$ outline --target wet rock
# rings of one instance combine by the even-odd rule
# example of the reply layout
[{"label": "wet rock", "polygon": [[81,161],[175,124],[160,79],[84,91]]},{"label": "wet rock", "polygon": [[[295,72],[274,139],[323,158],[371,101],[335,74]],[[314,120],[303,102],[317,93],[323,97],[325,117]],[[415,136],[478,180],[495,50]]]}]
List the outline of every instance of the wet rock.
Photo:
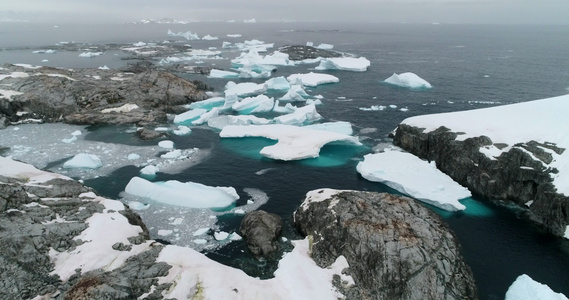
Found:
[{"label": "wet rock", "polygon": [[278,215],[266,212],[267,211],[258,210],[246,214],[240,226],[240,230],[244,238],[246,239],[248,248],[255,256],[268,256],[278,249],[278,246],[274,243],[282,231],[282,220]]},{"label": "wet rock", "polygon": [[160,132],[153,130],[145,128],[142,129],[137,131],[137,133],[142,140],[151,140],[159,138],[163,136],[167,136],[167,133],[163,132]]},{"label": "wet rock", "polygon": [[349,264],[348,274],[354,279],[355,285],[350,288],[343,286],[337,287],[350,299],[477,299],[477,293],[472,273],[461,257],[456,238],[439,216],[410,198],[382,193],[347,191],[317,190],[309,193],[306,200],[295,213],[295,226],[301,233],[311,238],[311,256],[320,267],[330,266],[341,254],[345,257]]},{"label": "wet rock", "polygon": [[290,60],[297,60],[314,59],[320,57],[324,58],[341,57],[343,56],[343,54],[335,51],[320,49],[310,46],[298,45],[292,45],[290,46],[286,46],[279,48],[279,51],[288,54]]},{"label": "wet rock", "polygon": [[495,159],[491,159],[479,151],[480,147],[492,145],[502,149],[505,145],[495,144],[489,138],[484,136],[471,138],[461,141],[456,140],[457,134],[443,127],[428,133],[423,133],[423,129],[401,124],[397,128],[394,138],[394,144],[421,158],[431,161],[435,161],[438,168],[460,184],[469,188],[473,194],[490,199],[508,200],[522,207],[526,207],[526,203],[532,203],[528,210],[530,218],[543,226],[554,235],[563,236],[569,223],[569,197],[555,193],[557,189],[553,186],[551,174],[556,174],[557,169],[547,168],[543,165],[551,161],[551,154],[547,153],[544,148],[560,153],[566,151],[549,143],[543,144],[532,141],[515,145],[508,151],[503,153]]}]

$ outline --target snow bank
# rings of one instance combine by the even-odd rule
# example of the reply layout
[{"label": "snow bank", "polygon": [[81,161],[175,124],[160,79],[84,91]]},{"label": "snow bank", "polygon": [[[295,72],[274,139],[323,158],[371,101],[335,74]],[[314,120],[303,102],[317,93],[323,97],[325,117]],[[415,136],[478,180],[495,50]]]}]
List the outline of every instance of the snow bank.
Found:
[{"label": "snow bank", "polygon": [[397,151],[388,151],[383,153],[369,154],[364,156],[364,160],[357,165],[357,171],[366,179],[371,181],[380,182],[400,192],[410,196],[416,199],[449,211],[464,210],[466,207],[457,200],[472,196],[468,190],[452,180],[449,176],[439,171],[434,163],[429,163],[411,154]]},{"label": "snow bank", "polygon": [[67,161],[63,164],[63,168],[80,168],[95,169],[101,167],[102,165],[100,158],[95,155],[91,154],[82,153],[76,155],[71,159]]},{"label": "snow bank", "polygon": [[[528,142],[533,140],[539,143],[554,143],[558,148],[569,149],[569,135],[565,133],[569,125],[569,120],[566,113],[569,109],[569,95],[561,96],[514,104],[466,111],[418,116],[406,119],[401,123],[421,128],[425,128],[424,132],[430,132],[444,125],[452,131],[462,133],[457,136],[457,140],[462,141],[470,137],[486,136],[490,138],[494,144],[501,143],[509,145],[501,150],[494,146],[483,147],[479,150],[492,158],[510,150],[515,144]],[[545,168],[555,168],[560,172],[551,175],[553,182],[559,193],[569,196],[569,151],[565,150],[561,155],[547,148],[542,149],[552,155],[553,161],[549,164],[543,163]]]},{"label": "snow bank", "polygon": [[556,293],[548,286],[535,281],[527,275],[523,274],[518,277],[515,281],[509,288],[505,296],[505,300],[569,300],[566,296],[560,293]]},{"label": "snow bank", "polygon": [[190,182],[183,183],[178,181],[172,180],[164,182],[151,182],[139,177],[133,177],[125,188],[125,192],[132,195],[171,205],[195,208],[223,208],[229,206],[235,202],[239,197],[234,188],[230,187],[212,187],[197,183]]},{"label": "snow bank", "polygon": [[410,72],[398,74],[395,73],[383,82],[390,84],[406,88],[415,89],[428,89],[432,88],[431,84],[426,81],[415,74]]},{"label": "snow bank", "polygon": [[357,138],[344,134],[288,125],[276,124],[271,124],[267,125],[233,126],[226,126],[220,133],[220,137],[224,138],[255,137],[263,137],[279,141],[274,145],[265,147],[259,152],[263,156],[274,159],[287,161],[318,157],[320,149],[325,145],[332,142],[343,142],[354,145],[361,145]]},{"label": "snow bank", "polygon": [[293,74],[287,77],[287,80],[291,83],[295,84],[296,83],[300,83],[305,86],[315,87],[319,85],[331,83],[335,83],[339,82],[339,79],[333,75],[317,73],[311,72],[307,74]]},{"label": "snow bank", "polygon": [[342,70],[360,72],[366,71],[370,65],[370,61],[363,57],[356,58],[350,57],[340,57],[336,58],[325,58],[320,61],[320,65],[315,68],[317,70]]},{"label": "snow bank", "polygon": [[39,183],[43,183],[50,180],[55,179],[59,179],[72,180],[65,176],[53,173],[49,173],[38,169],[31,165],[0,156],[0,175],[6,177],[24,180],[31,184]]}]

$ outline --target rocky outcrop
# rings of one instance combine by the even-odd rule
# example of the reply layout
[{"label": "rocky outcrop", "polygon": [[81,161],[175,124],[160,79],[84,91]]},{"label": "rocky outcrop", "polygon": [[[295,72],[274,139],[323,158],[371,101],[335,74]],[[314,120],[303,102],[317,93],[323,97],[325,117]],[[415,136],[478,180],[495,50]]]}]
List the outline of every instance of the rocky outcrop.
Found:
[{"label": "rocky outcrop", "polygon": [[180,112],[182,105],[207,98],[205,91],[211,88],[200,82],[190,81],[170,73],[156,70],[144,65],[132,65],[127,68],[128,72],[116,70],[82,69],[73,70],[44,67],[32,69],[28,67],[8,65],[1,70],[1,82],[10,86],[12,95],[0,99],[0,118],[5,117],[12,123],[28,120],[51,122],[62,121],[73,124],[115,124],[136,123],[140,125],[166,122],[166,113]]},{"label": "rocky outcrop", "polygon": [[455,236],[439,216],[411,199],[406,197],[380,193],[353,191],[340,191],[323,189],[310,192],[302,205],[295,213],[295,225],[301,233],[310,237],[312,241],[311,256],[319,266],[328,266],[342,254],[350,265],[348,274],[355,280],[355,285],[347,290],[342,290],[348,299],[477,299],[477,293],[472,273],[461,257]]},{"label": "rocky outcrop", "polygon": [[399,124],[394,137],[394,144],[417,156],[430,161],[435,161],[438,168],[460,184],[470,189],[472,193],[489,199],[509,200],[523,207],[529,206],[530,218],[542,225],[550,232],[558,236],[563,236],[569,222],[569,197],[557,193],[552,183],[551,175],[559,171],[545,166],[551,162],[551,155],[543,149],[548,149],[558,154],[566,150],[558,148],[553,144],[540,144],[534,141],[516,144],[508,151],[493,159],[480,152],[480,147],[491,146],[502,148],[507,145],[495,144],[486,136],[471,138],[460,141],[456,140],[457,134],[444,127],[424,134],[423,129],[403,124]]},{"label": "rocky outcrop", "polygon": [[290,46],[286,46],[279,48],[279,51],[288,54],[290,60],[297,60],[314,59],[320,57],[324,58],[341,57],[344,55],[338,52],[316,48],[311,46],[297,45],[292,45]]},{"label": "rocky outcrop", "polygon": [[240,226],[240,230],[244,238],[246,239],[248,248],[255,256],[268,256],[277,250],[278,248],[275,242],[277,238],[281,235],[282,229],[282,220],[278,215],[266,212],[267,211],[258,210],[246,214]]}]

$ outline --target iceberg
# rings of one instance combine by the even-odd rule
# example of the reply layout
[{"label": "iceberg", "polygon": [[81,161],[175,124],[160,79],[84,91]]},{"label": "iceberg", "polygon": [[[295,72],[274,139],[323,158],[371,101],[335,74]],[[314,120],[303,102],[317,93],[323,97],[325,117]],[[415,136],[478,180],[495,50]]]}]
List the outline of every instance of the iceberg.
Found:
[{"label": "iceberg", "polygon": [[188,105],[187,108],[194,109],[198,108],[207,109],[213,109],[211,108],[222,106],[225,101],[226,101],[225,98],[221,97],[213,97],[208,99],[200,101],[194,102]]},{"label": "iceberg", "polygon": [[316,122],[322,118],[320,114],[316,110],[316,106],[312,104],[296,109],[294,112],[274,118],[274,122],[278,124],[295,125],[302,125],[306,123]]},{"label": "iceberg", "polygon": [[71,159],[67,161],[63,164],[63,168],[80,168],[95,169],[101,167],[102,165],[100,158],[95,155],[91,154],[81,153],[76,155]]},{"label": "iceberg", "polygon": [[160,148],[169,149],[173,149],[174,147],[174,142],[169,140],[159,141],[158,145]]},{"label": "iceberg", "polygon": [[140,174],[145,175],[155,175],[159,170],[159,168],[153,165],[150,165],[145,167],[140,170]]},{"label": "iceberg", "polygon": [[273,109],[273,112],[287,114],[295,112],[298,108],[290,103],[288,103],[284,106],[279,106],[280,102],[277,100],[276,102],[275,100],[275,105]]},{"label": "iceberg", "polygon": [[224,208],[233,204],[239,197],[235,189],[231,187],[211,187],[199,183],[189,182],[181,182],[173,180],[162,182],[151,182],[139,177],[133,177],[126,186],[125,192],[129,194],[162,203],[172,205],[194,208]]},{"label": "iceberg", "polygon": [[208,120],[208,126],[215,129],[222,130],[225,126],[232,125],[265,125],[271,123],[271,120],[266,119],[257,117],[252,115],[241,115],[237,116],[229,115],[225,115],[223,116],[219,116]]},{"label": "iceberg", "polygon": [[203,37],[202,40],[218,40],[218,37],[210,36],[212,35],[207,35]]},{"label": "iceberg", "polygon": [[277,91],[287,91],[289,90],[291,86],[284,76],[278,76],[280,77],[275,77],[265,81],[265,85],[266,85],[268,90]]},{"label": "iceberg", "polygon": [[201,115],[200,116],[199,118],[191,122],[192,125],[201,125],[205,123],[211,118],[218,116],[221,110],[219,107],[216,107],[211,110]]},{"label": "iceberg", "polygon": [[363,57],[356,58],[350,57],[340,57],[336,58],[324,58],[320,60],[320,65],[315,68],[317,70],[342,70],[360,72],[366,71],[370,65],[370,61]]},{"label": "iceberg", "polygon": [[185,32],[181,32],[175,33],[173,32],[169,29],[167,33],[168,36],[178,36],[183,37],[188,40],[198,40],[200,39],[198,35],[189,31]]},{"label": "iceberg", "polygon": [[428,89],[432,88],[431,84],[426,81],[415,74],[410,72],[398,74],[395,73],[388,78],[383,81],[389,84],[401,87],[413,89]]},{"label": "iceberg", "polygon": [[89,58],[102,55],[104,53],[102,52],[84,52],[80,54],[79,53],[79,57],[85,58]]},{"label": "iceberg", "polygon": [[197,108],[196,108],[175,116],[173,122],[176,124],[180,124],[186,122],[190,122],[195,120],[199,118],[200,116],[208,111],[207,109]]},{"label": "iceberg", "polygon": [[208,75],[208,78],[236,78],[240,75],[239,74],[231,71],[227,71],[215,69],[213,69],[210,71],[210,75]]},{"label": "iceberg", "polygon": [[226,84],[225,89],[226,87],[225,93],[226,98],[228,96],[235,95],[241,97],[245,97],[258,95],[263,93],[267,90],[267,86],[264,84],[257,84],[252,82],[248,82],[242,83],[237,84],[231,81]]},{"label": "iceberg", "polygon": [[325,145],[332,142],[341,142],[354,145],[361,145],[357,137],[347,135],[335,132],[318,130],[308,128],[289,125],[277,124],[271,124],[267,125],[260,125],[238,126],[232,125],[224,127],[220,133],[220,137],[225,138],[262,137],[279,141],[274,145],[264,147],[260,152],[261,155],[272,159],[287,161],[318,157],[321,148]]},{"label": "iceberg", "polygon": [[330,44],[323,43],[319,44],[319,45],[314,48],[316,48],[324,50],[332,50],[334,46]]},{"label": "iceberg", "polygon": [[305,102],[311,96],[307,94],[303,88],[302,85],[298,85],[294,84],[296,85],[291,85],[290,88],[286,94],[282,96],[279,100],[288,101],[294,101]]},{"label": "iceberg", "polygon": [[350,122],[340,121],[336,121],[338,122],[328,122],[317,124],[313,124],[304,126],[304,128],[308,128],[311,129],[329,131],[339,133],[347,135],[352,135],[353,131],[352,126]]},{"label": "iceberg", "polygon": [[174,134],[179,136],[183,135],[187,135],[187,134],[191,133],[191,129],[190,128],[186,126],[181,125],[177,127],[179,128],[173,131]]},{"label": "iceberg", "polygon": [[275,67],[274,66],[262,65],[247,65],[237,69],[239,72],[238,78],[267,78],[271,77],[271,69]]},{"label": "iceberg", "polygon": [[250,97],[246,98],[233,104],[232,109],[241,114],[250,114],[257,113],[270,112],[273,108],[275,104],[274,98],[270,98],[265,95],[258,95],[260,96]]},{"label": "iceberg", "polygon": [[429,163],[409,153],[397,151],[387,151],[385,152],[365,155],[364,160],[357,165],[357,170],[365,179],[376,182],[380,182],[398,191],[423,202],[427,203],[445,210],[452,211],[464,210],[466,207],[457,200],[472,196],[470,191],[454,181],[447,175],[438,170],[434,163]]},{"label": "iceberg", "polygon": [[288,81],[293,84],[300,83],[304,85],[304,86],[315,87],[322,84],[335,83],[339,82],[339,79],[333,75],[317,73],[311,72],[307,74],[293,74],[287,77]]},{"label": "iceberg", "polygon": [[518,277],[514,282],[508,289],[505,296],[505,300],[569,300],[566,296],[560,293],[556,293],[548,286],[535,281],[532,278],[525,274]]}]

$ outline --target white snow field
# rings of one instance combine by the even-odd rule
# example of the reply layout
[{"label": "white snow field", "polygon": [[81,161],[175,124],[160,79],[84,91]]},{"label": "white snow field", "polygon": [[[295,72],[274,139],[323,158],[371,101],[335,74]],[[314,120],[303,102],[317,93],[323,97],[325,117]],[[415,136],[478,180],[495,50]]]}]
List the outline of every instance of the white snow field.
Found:
[{"label": "white snow field", "polygon": [[505,300],[569,300],[566,296],[560,293],[556,293],[548,286],[535,281],[532,278],[525,274],[519,276],[509,288],[505,296]]},{"label": "white snow field", "polygon": [[437,169],[435,163],[429,163],[409,153],[397,151],[388,151],[379,153],[365,155],[364,160],[357,165],[357,170],[365,179],[376,182],[380,182],[398,191],[416,199],[448,211],[464,210],[466,207],[457,200],[472,196],[469,190],[463,187],[454,181],[447,175]]},{"label": "white snow field", "polygon": [[339,82],[339,78],[335,76],[328,74],[317,73],[309,72],[311,73],[299,74],[293,74],[288,76],[287,79],[291,84],[301,84],[305,86],[314,87],[324,84],[335,83]]},{"label": "white snow field", "polygon": [[358,72],[362,72],[366,71],[371,64],[369,60],[363,57],[356,58],[350,57],[339,57],[337,58],[325,58],[320,61],[320,65],[315,68],[317,70],[341,70]]},{"label": "white snow field", "polygon": [[264,147],[260,152],[260,154],[271,159],[287,161],[318,157],[320,149],[325,145],[332,142],[342,142],[354,145],[361,145],[357,137],[352,136],[332,131],[319,130],[289,125],[277,124],[271,124],[267,125],[260,125],[238,126],[232,125],[224,127],[220,133],[220,137],[225,138],[258,137],[263,137],[279,141],[274,145]]},{"label": "white snow field", "polygon": [[388,78],[384,80],[384,82],[401,87],[413,89],[428,89],[433,88],[431,84],[417,75],[410,72],[398,74],[395,73]]}]

